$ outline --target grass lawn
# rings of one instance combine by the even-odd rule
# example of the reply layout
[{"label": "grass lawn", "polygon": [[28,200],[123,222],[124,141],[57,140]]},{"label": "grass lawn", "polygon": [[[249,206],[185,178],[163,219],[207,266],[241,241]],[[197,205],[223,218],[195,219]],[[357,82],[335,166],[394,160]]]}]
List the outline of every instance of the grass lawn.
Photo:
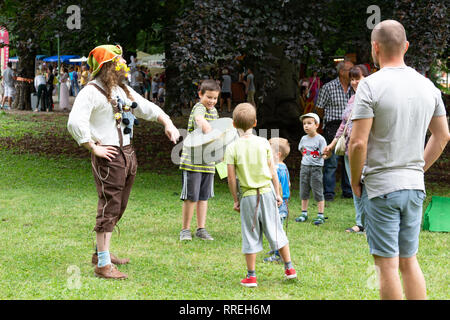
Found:
[{"label": "grass lawn", "polygon": [[[181,203],[179,199],[180,175],[162,175],[139,171],[130,199],[128,208],[120,225],[121,232],[113,235],[112,252],[131,258],[131,264],[119,268],[130,276],[126,281],[105,281],[94,277],[90,259],[95,238],[92,230],[95,220],[96,197],[93,179],[90,173],[90,162],[78,159],[52,159],[34,155],[17,155],[2,151],[0,157],[2,196],[0,202],[0,241],[1,245],[0,280],[0,299],[243,299],[379,299],[376,287],[376,274],[364,235],[344,233],[344,229],[353,223],[353,208],[351,200],[337,200],[325,209],[330,218],[324,226],[316,227],[310,223],[300,224],[292,220],[299,211],[301,202],[294,196],[290,205],[291,214],[288,230],[293,261],[299,276],[298,281],[283,281],[281,264],[263,264],[264,251],[258,256],[257,273],[259,280],[258,288],[249,290],[240,286],[239,282],[246,270],[241,248],[239,215],[232,210],[232,201],[225,183],[216,179],[216,197],[211,200],[207,224],[216,241],[207,242],[194,238],[193,242],[181,243],[178,239],[181,221]],[[419,259],[425,275],[430,299],[448,299],[450,280],[448,266],[449,248],[448,233],[421,232]],[[449,191],[433,190],[434,195],[449,196]]]},{"label": "grass lawn", "polygon": [[[94,248],[95,234],[92,230],[95,223],[97,198],[89,159],[64,156],[49,156],[6,150],[0,145],[0,182],[2,193],[0,200],[0,299],[218,299],[222,300],[293,299],[378,299],[376,274],[364,234],[348,234],[343,231],[354,224],[353,200],[338,198],[325,209],[329,220],[318,228],[310,222],[300,224],[293,221],[300,211],[298,185],[294,186],[288,230],[292,260],[299,276],[295,281],[284,281],[282,264],[266,264],[261,262],[269,248],[267,242],[257,261],[258,288],[253,289],[243,288],[238,283],[246,274],[245,260],[241,252],[240,220],[238,214],[232,210],[233,204],[226,182],[215,178],[215,197],[209,203],[207,226],[215,241],[207,242],[194,238],[192,242],[182,243],[178,240],[181,223],[181,203],[179,199],[181,176],[176,168],[165,174],[141,167],[138,172],[127,210],[119,225],[120,233],[113,233],[111,252],[123,257],[130,257],[131,263],[118,269],[128,274],[129,278],[120,282],[95,278],[90,260]],[[448,266],[450,247],[448,233],[421,232],[418,258],[426,279],[429,299],[449,299],[450,275]],[[37,129],[36,125],[21,126],[11,120],[13,116],[2,114],[0,118],[0,127],[7,124],[12,132],[28,132]],[[427,185],[428,193],[424,209],[434,195],[450,197],[449,186]],[[53,123],[60,131],[65,126],[63,118]],[[313,200],[310,206],[311,216],[315,215],[317,208]],[[195,217],[191,229],[196,226]]]}]

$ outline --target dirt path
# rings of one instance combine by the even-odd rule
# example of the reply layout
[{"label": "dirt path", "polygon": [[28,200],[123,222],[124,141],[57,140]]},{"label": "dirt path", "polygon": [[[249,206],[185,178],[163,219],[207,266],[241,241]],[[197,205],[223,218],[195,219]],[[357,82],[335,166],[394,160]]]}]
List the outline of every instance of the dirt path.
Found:
[{"label": "dirt path", "polygon": [[[11,136],[0,138],[0,148],[10,149],[17,153],[31,153],[82,158],[90,158],[89,152],[78,146],[66,129],[68,112],[37,112],[12,110],[7,112],[17,121],[33,121],[33,131],[18,138]],[[162,126],[153,122],[141,121],[140,125],[135,128],[133,143],[136,150],[139,165],[142,169],[160,172],[174,171],[178,170],[178,165],[172,162],[171,156],[174,145],[166,138]],[[447,147],[440,158],[425,175],[426,181],[448,186],[450,182],[450,147]],[[293,184],[298,184],[301,156],[297,148],[298,142],[291,142],[291,152],[285,162],[288,166]],[[186,128],[189,110],[185,110],[184,115],[172,119],[177,128]]]}]

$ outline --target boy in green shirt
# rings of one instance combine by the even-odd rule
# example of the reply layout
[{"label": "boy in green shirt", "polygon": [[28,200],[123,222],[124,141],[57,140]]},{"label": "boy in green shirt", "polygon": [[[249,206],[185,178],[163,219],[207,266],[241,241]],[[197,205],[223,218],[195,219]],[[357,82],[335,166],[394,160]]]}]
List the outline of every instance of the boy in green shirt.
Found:
[{"label": "boy in green shirt", "polygon": [[[225,154],[225,162],[227,163],[229,188],[234,200],[234,210],[241,213],[242,250],[245,255],[248,270],[247,277],[241,281],[241,285],[248,287],[257,287],[255,268],[256,262],[256,253],[263,250],[262,242],[264,233],[273,251],[278,249],[285,264],[285,275],[287,279],[293,279],[297,277],[291,262],[288,240],[281,224],[277,207],[283,202],[279,192],[279,184],[273,161],[271,148],[269,142],[265,139],[252,134],[252,130],[256,125],[256,110],[250,103],[242,103],[237,106],[233,113],[233,124],[238,130],[241,137],[227,147]],[[236,176],[238,177],[242,196],[239,202],[238,198]]]}]

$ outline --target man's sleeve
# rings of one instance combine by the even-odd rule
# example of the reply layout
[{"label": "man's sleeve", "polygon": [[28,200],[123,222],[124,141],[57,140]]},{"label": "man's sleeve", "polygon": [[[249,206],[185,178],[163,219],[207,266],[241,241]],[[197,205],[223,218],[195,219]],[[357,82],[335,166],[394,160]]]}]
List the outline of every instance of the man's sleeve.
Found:
[{"label": "man's sleeve", "polygon": [[134,90],[128,86],[128,89],[134,100],[138,103],[138,107],[134,110],[134,114],[137,118],[141,118],[148,121],[157,121],[157,119],[160,115],[165,113],[160,107],[155,104],[144,98]]},{"label": "man's sleeve", "polygon": [[69,132],[79,145],[88,142],[92,141],[91,137],[90,124],[90,118],[94,105],[93,101],[90,98],[90,93],[96,89],[91,86],[89,86],[93,88],[86,88],[79,93],[76,98],[68,119],[67,127]]},{"label": "man's sleeve", "polygon": [[327,88],[329,87],[322,87],[319,91],[318,99],[317,100],[316,107],[322,110],[327,103],[329,99],[329,94]]},{"label": "man's sleeve", "polygon": [[436,103],[435,107],[435,111],[433,115],[433,117],[442,116],[446,115],[446,110],[443,101],[441,92],[439,89],[435,88],[436,95],[435,98]]},{"label": "man's sleeve", "polygon": [[359,83],[355,98],[353,109],[353,114],[351,120],[363,119],[372,118],[375,116],[374,113],[373,95],[368,82],[364,79]]}]

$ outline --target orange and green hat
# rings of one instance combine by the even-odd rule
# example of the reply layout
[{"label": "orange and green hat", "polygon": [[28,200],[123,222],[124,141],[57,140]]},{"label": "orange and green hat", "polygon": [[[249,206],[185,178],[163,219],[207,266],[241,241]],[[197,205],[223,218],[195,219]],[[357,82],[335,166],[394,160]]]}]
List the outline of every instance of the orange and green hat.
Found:
[{"label": "orange and green hat", "polygon": [[101,68],[104,63],[111,61],[115,58],[122,55],[123,51],[121,45],[102,45],[93,49],[89,54],[87,62],[90,67],[92,71],[92,77],[96,77],[95,76]]}]

